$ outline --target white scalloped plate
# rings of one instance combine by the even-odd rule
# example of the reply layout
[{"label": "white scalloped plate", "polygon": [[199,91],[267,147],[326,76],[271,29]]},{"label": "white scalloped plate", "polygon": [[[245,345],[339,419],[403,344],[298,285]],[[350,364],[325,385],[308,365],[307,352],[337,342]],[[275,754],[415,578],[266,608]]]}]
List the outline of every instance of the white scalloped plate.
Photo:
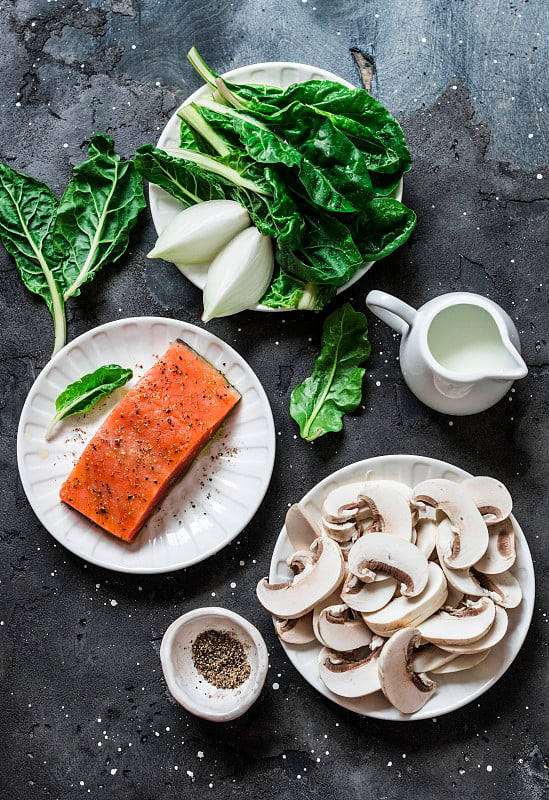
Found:
[{"label": "white scalloped plate", "polygon": [[[217,337],[191,324],[167,318],[137,317],[112,322],[89,331],[68,344],[44,369],[30,390],[21,415],[17,442],[19,471],[26,495],[39,520],[57,541],[85,560],[112,570],[133,573],[161,573],[188,567],[215,553],[237,536],[251,520],[265,495],[273,469],[275,449],[274,423],[268,400],[255,373],[237,352]],[[188,471],[175,483],[133,543],[128,544],[108,534],[59,500],[59,490],[87,442],[126,390],[122,389],[82,417],[70,417],[63,421],[49,442],[44,441],[45,428],[54,412],[55,398],[69,383],[107,363],[118,363],[134,370],[133,384],[179,336],[221,371],[240,392],[242,399],[211,443],[195,460]]]},{"label": "white scalloped plate", "polygon": [[[241,67],[225,73],[223,77],[233,82],[267,84],[286,88],[294,83],[312,80],[331,80],[349,88],[356,88],[350,83],[332,73],[321,68],[294,62],[264,62]],[[149,197],[151,214],[158,236],[169,222],[181,211],[182,207],[178,201],[158,186],[149,184]],[[157,144],[158,148],[179,147],[179,130],[180,120],[176,112],[170,119],[162,132]],[[203,289],[205,284],[208,264],[188,265],[177,266],[182,273],[198,288]],[[210,88],[205,84],[187,98],[180,107],[211,97]],[[337,289],[337,294],[343,292],[361,278],[372,266],[375,262],[364,263],[347,283]],[[259,304],[251,307],[252,310],[271,312],[291,311],[296,309],[274,309]],[[403,191],[402,179],[394,195],[397,200],[401,200]]]},{"label": "white scalloped plate", "polygon": [[[511,517],[515,529],[517,558],[512,571],[520,582],[524,598],[518,608],[508,610],[509,626],[506,636],[492,651],[485,661],[473,669],[458,673],[434,676],[438,685],[435,695],[419,712],[406,716],[390,705],[381,692],[361,698],[353,699],[342,698],[329,691],[318,676],[318,657],[321,647],[316,643],[299,647],[280,642],[289,659],[305,680],[326,697],[343,707],[362,715],[391,721],[412,721],[437,717],[455,710],[474,700],[490,688],[506,671],[520,650],[529,628],[534,608],[535,580],[533,565],[526,538],[515,518]],[[426,479],[441,478],[458,481],[471,476],[463,470],[448,463],[427,457],[407,455],[389,455],[364,460],[350,465],[330,475],[311,489],[300,502],[319,522],[322,502],[329,491],[346,483],[363,480],[369,472],[371,479],[394,479],[412,486]],[[269,581],[275,583],[288,580],[290,576],[285,560],[293,551],[283,527],[275,545],[270,568]]]}]

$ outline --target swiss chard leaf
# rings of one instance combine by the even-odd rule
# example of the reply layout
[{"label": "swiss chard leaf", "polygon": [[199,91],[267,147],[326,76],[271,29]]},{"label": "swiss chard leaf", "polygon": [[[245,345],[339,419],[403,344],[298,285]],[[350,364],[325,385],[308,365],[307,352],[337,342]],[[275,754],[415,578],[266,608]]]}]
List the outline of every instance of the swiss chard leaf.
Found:
[{"label": "swiss chard leaf", "polygon": [[[313,109],[298,102],[293,102],[265,120],[268,127],[273,129],[279,136],[296,148],[306,161],[327,176],[333,186],[353,206],[349,210],[359,209],[373,197],[372,183],[369,172],[371,160],[341,131],[332,122],[329,116],[320,114]],[[393,155],[393,160],[398,167],[398,159]]]},{"label": "swiss chard leaf", "polygon": [[361,401],[363,376],[366,370],[359,366],[369,358],[371,348],[367,336],[367,323],[365,315],[360,312],[355,312],[349,304],[345,304],[327,317],[324,324],[320,354],[315,363],[312,375],[291,392],[290,414],[299,425],[302,438],[312,441],[328,432],[336,432],[342,429],[344,414],[355,410]]},{"label": "swiss chard leaf", "polygon": [[43,298],[53,318],[55,335],[54,355],[64,344],[66,323],[62,294],[64,285],[64,279],[60,264],[52,246],[52,235],[57,209],[57,201],[50,189],[38,180],[17,172],[5,164],[0,164],[0,236],[6,249],[13,257],[24,284],[29,291]]},{"label": "swiss chard leaf", "polygon": [[[293,101],[298,101],[328,114],[336,126],[348,135],[368,144],[373,135],[388,148],[398,155],[401,170],[405,172],[410,168],[411,158],[402,129],[398,123],[386,108],[364,89],[350,88],[333,81],[313,81],[295,84],[287,88],[282,96],[272,96],[268,101],[270,105],[280,108]],[[352,123],[360,123],[360,128]],[[253,103],[250,108],[256,109]]]},{"label": "swiss chard leaf", "polygon": [[49,424],[45,436],[46,440],[50,439],[56,425],[64,418],[75,414],[82,413],[90,409],[101,399],[109,395],[114,391],[127,383],[133,376],[132,370],[116,365],[106,365],[97,369],[92,373],[84,375],[78,380],[68,385],[64,391],[60,393],[55,402],[56,412]]},{"label": "swiss chard leaf", "polygon": [[267,307],[306,310],[320,310],[337,293],[334,286],[321,286],[299,281],[281,269],[264,296],[260,302]]},{"label": "swiss chard leaf", "polygon": [[349,280],[363,261],[361,254],[354,241],[348,227],[336,217],[312,209],[303,214],[306,226],[304,235],[298,251],[277,250],[277,259],[285,270],[303,281],[323,285],[341,286]]},{"label": "swiss chard leaf", "polygon": [[225,193],[218,180],[213,176],[204,170],[191,163],[170,155],[165,152],[150,145],[145,145],[138,148],[135,155],[135,168],[142,177],[166,190],[170,194],[178,199],[186,206],[192,205],[203,200],[225,199]]},{"label": "swiss chard leaf", "polygon": [[99,134],[92,138],[89,147],[89,159],[73,168],[73,175],[60,202],[53,234],[53,245],[58,255],[63,261],[64,299],[79,294],[81,286],[93,279],[98,270],[106,264],[115,262],[127,249],[130,229],[135,225],[139,212],[146,206],[141,179],[134,168],[133,161],[122,162],[114,150],[114,144],[109,137]]},{"label": "swiss chard leaf", "polygon": [[353,217],[353,234],[355,243],[364,261],[374,261],[385,257],[405,243],[410,236],[416,224],[416,213],[395,199],[382,197],[375,199],[361,212]]},{"label": "swiss chard leaf", "polygon": [[357,207],[344,196],[336,184],[341,182],[340,175],[331,175],[329,171],[317,167],[304,155],[286,140],[269,130],[265,125],[245,116],[232,116],[233,126],[248,154],[259,163],[272,165],[281,164],[288,168],[296,170],[300,181],[304,188],[310,201],[323,209],[335,212],[353,212]]}]

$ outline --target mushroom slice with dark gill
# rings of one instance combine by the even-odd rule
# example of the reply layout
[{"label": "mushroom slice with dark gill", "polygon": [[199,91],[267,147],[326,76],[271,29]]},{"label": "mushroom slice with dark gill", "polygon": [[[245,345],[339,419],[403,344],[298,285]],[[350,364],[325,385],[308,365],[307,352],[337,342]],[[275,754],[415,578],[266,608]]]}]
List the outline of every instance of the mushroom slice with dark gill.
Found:
[{"label": "mushroom slice with dark gill", "polygon": [[392,705],[404,714],[411,714],[420,710],[436,691],[436,683],[429,678],[426,674],[414,672],[412,665],[414,647],[418,645],[421,639],[420,631],[415,628],[406,628],[394,634],[382,648],[378,663],[379,677],[382,691]]},{"label": "mushroom slice with dark gill", "polygon": [[500,522],[509,517],[511,513],[513,505],[512,498],[507,488],[499,481],[493,478],[485,476],[476,476],[460,482],[465,489],[479,510],[488,526]]},{"label": "mushroom slice with dark gill", "polygon": [[417,505],[425,504],[435,507],[438,511],[447,516],[450,521],[453,537],[451,552],[444,558],[448,567],[455,569],[463,569],[474,565],[484,554],[488,546],[488,530],[483,518],[475,504],[463,486],[447,479],[429,479],[415,486],[412,502]]},{"label": "mushroom slice with dark gill", "polygon": [[495,618],[495,605],[489,597],[481,597],[480,599],[452,612],[440,611],[424,621],[417,626],[423,638],[428,641],[441,647],[448,645],[464,645],[473,643],[485,636],[493,625]]},{"label": "mushroom slice with dark gill", "polygon": [[270,584],[267,578],[260,580],[255,591],[261,604],[272,614],[277,617],[290,619],[303,616],[332,592],[342,581],[344,570],[344,562],[337,544],[327,537],[320,537],[311,544],[312,558],[292,580],[276,584]]},{"label": "mushroom slice with dark gill", "polygon": [[409,541],[400,538],[391,534],[378,533],[366,535],[357,540],[349,552],[348,563],[350,572],[365,582],[373,580],[379,572],[384,576],[393,578],[402,584],[401,593],[407,597],[413,597],[421,593],[427,584],[428,576],[428,562],[423,552]]},{"label": "mushroom slice with dark gill", "polygon": [[365,648],[349,653],[342,653],[323,648],[319,655],[319,676],[328,689],[338,696],[349,698],[356,698],[371,694],[381,689],[378,668],[378,662],[380,654],[383,650],[384,645],[372,652]]},{"label": "mushroom slice with dark gill", "polygon": [[315,641],[315,636],[312,624],[313,611],[311,611],[302,617],[291,619],[275,619],[274,624],[275,630],[280,639],[288,644],[297,645],[303,645]]},{"label": "mushroom slice with dark gill", "polygon": [[319,616],[318,623],[318,629],[321,641],[330,649],[341,652],[351,651],[371,644],[372,633],[358,614],[344,604],[338,604],[323,609]]}]

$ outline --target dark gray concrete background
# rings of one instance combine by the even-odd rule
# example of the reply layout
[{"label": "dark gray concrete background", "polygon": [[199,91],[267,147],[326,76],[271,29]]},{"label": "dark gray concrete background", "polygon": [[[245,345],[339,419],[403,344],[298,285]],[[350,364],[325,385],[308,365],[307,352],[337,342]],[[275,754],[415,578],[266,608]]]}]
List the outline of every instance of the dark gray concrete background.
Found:
[{"label": "dark gray concrete background", "polygon": [[[200,83],[183,57],[193,42],[218,71],[262,60],[295,60],[322,66],[358,83],[349,47],[359,47],[376,62],[373,91],[402,121],[415,160],[406,181],[404,200],[418,212],[418,227],[406,247],[376,267],[344,296],[361,309],[370,288],[383,288],[417,305],[444,291],[465,289],[484,293],[504,306],[516,320],[530,374],[496,408],[475,417],[450,419],[425,409],[405,388],[396,359],[398,342],[387,328],[370,317],[373,348],[364,386],[364,408],[346,418],[344,432],[309,445],[300,440],[288,412],[290,389],[311,371],[324,315],[243,315],[208,326],[249,360],[269,394],[276,425],[278,450],[273,480],[261,509],[237,541],[208,561],[184,572],[158,577],[130,577],[93,568],[59,547],[38,523],[25,498],[16,467],[16,427],[24,398],[51,352],[51,324],[45,307],[24,290],[10,257],[0,251],[2,340],[1,388],[0,715],[0,796],[15,800],[91,798],[149,800],[195,797],[433,798],[548,798],[549,776],[546,766],[547,599],[547,477],[549,466],[547,276],[547,5],[541,0],[457,2],[346,0],[256,0],[168,2],[164,0],[2,0],[0,12],[0,159],[49,183],[58,196],[94,131],[110,133],[122,155],[131,155],[138,144],[155,141],[177,103]],[[446,717],[414,724],[387,724],[354,716],[316,694],[285,660],[268,618],[254,599],[254,584],[265,572],[287,505],[336,468],[368,456],[399,451],[443,458],[477,474],[495,474],[509,486],[534,558],[538,584],[534,621],[522,651],[504,677],[482,699]],[[244,613],[264,632],[272,665],[261,699],[243,719],[223,727],[186,715],[168,696],[157,655],[163,631],[179,613],[213,602]],[[144,259],[156,235],[146,211],[124,262],[106,272],[68,306],[68,331],[71,338],[105,321],[140,314],[172,316],[200,325],[200,294],[169,265]]]}]

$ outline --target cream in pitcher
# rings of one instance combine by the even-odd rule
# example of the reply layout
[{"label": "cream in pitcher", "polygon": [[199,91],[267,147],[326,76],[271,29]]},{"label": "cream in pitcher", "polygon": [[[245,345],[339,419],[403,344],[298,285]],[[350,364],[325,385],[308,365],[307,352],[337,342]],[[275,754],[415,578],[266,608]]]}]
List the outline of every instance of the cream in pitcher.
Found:
[{"label": "cream in pitcher", "polygon": [[508,314],[491,300],[473,293],[457,292],[442,295],[429,301],[417,311],[402,301],[386,293],[374,290],[367,295],[366,304],[377,316],[401,334],[400,361],[404,378],[411,391],[425,404],[442,413],[460,415],[477,413],[490,407],[504,396],[515,380],[527,376],[527,367],[520,354],[520,343],[517,330]]}]

